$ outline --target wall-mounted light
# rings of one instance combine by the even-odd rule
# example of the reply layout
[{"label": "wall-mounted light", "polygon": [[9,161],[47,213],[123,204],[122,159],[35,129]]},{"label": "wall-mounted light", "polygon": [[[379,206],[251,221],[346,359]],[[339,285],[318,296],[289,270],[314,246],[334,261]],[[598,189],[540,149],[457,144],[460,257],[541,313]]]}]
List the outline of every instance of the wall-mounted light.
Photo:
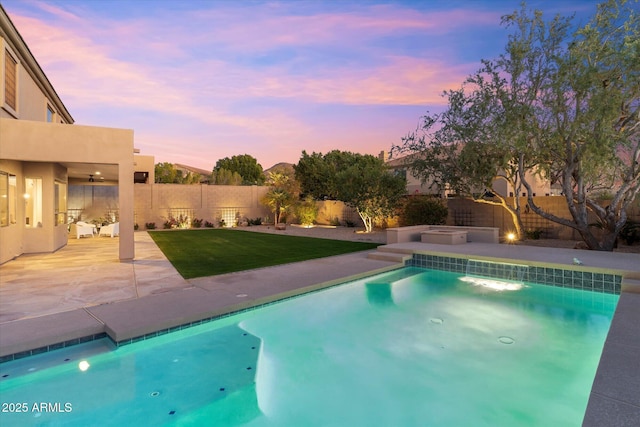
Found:
[{"label": "wall-mounted light", "polygon": [[89,177],[89,182],[93,182],[95,181],[94,179],[94,175],[92,174],[90,174]]}]

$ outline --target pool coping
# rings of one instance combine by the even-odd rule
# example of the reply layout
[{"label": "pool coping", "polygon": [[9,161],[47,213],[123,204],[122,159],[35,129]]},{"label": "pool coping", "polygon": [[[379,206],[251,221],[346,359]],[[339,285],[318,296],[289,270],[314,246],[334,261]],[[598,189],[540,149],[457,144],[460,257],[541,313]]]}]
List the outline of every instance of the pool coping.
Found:
[{"label": "pool coping", "polygon": [[[0,355],[15,354],[26,356],[76,344],[108,335],[114,341],[136,340],[169,332],[172,328],[201,323],[203,319],[220,316],[370,275],[400,267],[402,263],[367,259],[369,251],[238,273],[189,280],[190,287],[128,300],[88,307],[50,315],[0,324]],[[606,253],[553,248],[543,248],[475,243],[453,246],[412,242],[382,246],[378,250],[402,253],[419,253],[443,256],[493,260],[500,262],[518,262],[539,266],[552,264],[568,270],[590,269],[595,271],[612,272],[622,275],[620,299],[605,344],[593,385],[583,423],[588,426],[640,424],[640,397],[636,395],[640,386],[640,362],[637,357],[640,352],[640,334],[636,327],[640,322],[640,274],[638,256],[634,254]],[[579,257],[583,265],[572,264],[575,257]],[[273,287],[261,286],[268,281]]]},{"label": "pool coping", "polygon": [[397,263],[368,259],[368,251],[355,253],[229,274],[187,280],[191,286],[181,289],[98,305],[37,317],[12,321],[0,324],[0,363],[6,362],[78,344],[107,336],[116,344],[124,344],[195,325],[236,312],[332,286],[340,283],[399,268]]}]

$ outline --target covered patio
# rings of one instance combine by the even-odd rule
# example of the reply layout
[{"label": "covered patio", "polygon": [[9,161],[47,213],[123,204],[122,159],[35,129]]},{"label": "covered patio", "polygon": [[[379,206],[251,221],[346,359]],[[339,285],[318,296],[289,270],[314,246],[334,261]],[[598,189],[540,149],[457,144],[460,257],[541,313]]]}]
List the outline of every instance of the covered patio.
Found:
[{"label": "covered patio", "polygon": [[[117,258],[123,261],[134,259],[134,215],[133,210],[134,160],[133,131],[129,130],[8,119],[0,118],[0,164],[4,172],[10,175],[15,186],[11,197],[15,199],[11,213],[12,221],[6,227],[0,227],[0,263],[4,263],[22,254],[49,252],[54,252],[67,244],[68,239],[67,190],[74,179],[87,181],[98,167],[109,172],[111,184],[118,186],[118,204],[120,227],[119,247]],[[102,184],[94,179],[91,184]]]}]

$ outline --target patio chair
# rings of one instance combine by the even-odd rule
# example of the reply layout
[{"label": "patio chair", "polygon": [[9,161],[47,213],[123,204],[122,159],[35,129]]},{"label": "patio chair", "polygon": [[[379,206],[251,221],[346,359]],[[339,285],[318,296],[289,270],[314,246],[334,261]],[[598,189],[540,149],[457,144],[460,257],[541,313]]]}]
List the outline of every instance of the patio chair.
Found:
[{"label": "patio chair", "polygon": [[70,226],[70,232],[72,235],[75,234],[78,240],[82,236],[89,236],[93,237],[96,232],[96,225],[87,223],[80,221],[76,223],[72,223]]},{"label": "patio chair", "polygon": [[101,228],[99,234],[101,236],[109,236],[112,238],[119,235],[119,222],[114,223],[106,225]]}]

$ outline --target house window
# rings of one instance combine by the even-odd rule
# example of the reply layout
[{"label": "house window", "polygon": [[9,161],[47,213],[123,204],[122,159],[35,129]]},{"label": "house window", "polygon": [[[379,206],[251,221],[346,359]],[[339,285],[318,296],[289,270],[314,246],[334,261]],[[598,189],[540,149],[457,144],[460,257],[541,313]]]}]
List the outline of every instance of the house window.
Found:
[{"label": "house window", "polygon": [[16,175],[11,174],[0,170],[0,226],[7,226],[16,223],[17,189],[16,182]]},{"label": "house window", "polygon": [[0,171],[0,226],[8,226],[9,224],[9,177],[8,173]]},{"label": "house window", "polygon": [[149,173],[147,172],[134,172],[134,183],[140,183],[144,184],[148,183],[148,179]]},{"label": "house window", "polygon": [[16,175],[8,174],[9,189],[8,194],[9,220],[9,224],[16,224],[17,220],[17,180]]},{"label": "house window", "polygon": [[17,62],[7,49],[5,51],[5,79],[4,96],[5,104],[15,111],[17,111]]},{"label": "house window", "polygon": [[54,223],[57,225],[61,225],[66,223],[67,205],[67,184],[63,182],[55,181],[54,198],[54,204],[55,202],[54,211]]},{"label": "house window", "polygon": [[25,226],[28,228],[37,228],[42,227],[42,210],[43,206],[42,199],[42,178],[25,178],[25,192],[24,196],[25,200]]},{"label": "house window", "polygon": [[51,106],[47,104],[47,112],[46,121],[50,123],[52,123],[54,120],[54,112]]}]

